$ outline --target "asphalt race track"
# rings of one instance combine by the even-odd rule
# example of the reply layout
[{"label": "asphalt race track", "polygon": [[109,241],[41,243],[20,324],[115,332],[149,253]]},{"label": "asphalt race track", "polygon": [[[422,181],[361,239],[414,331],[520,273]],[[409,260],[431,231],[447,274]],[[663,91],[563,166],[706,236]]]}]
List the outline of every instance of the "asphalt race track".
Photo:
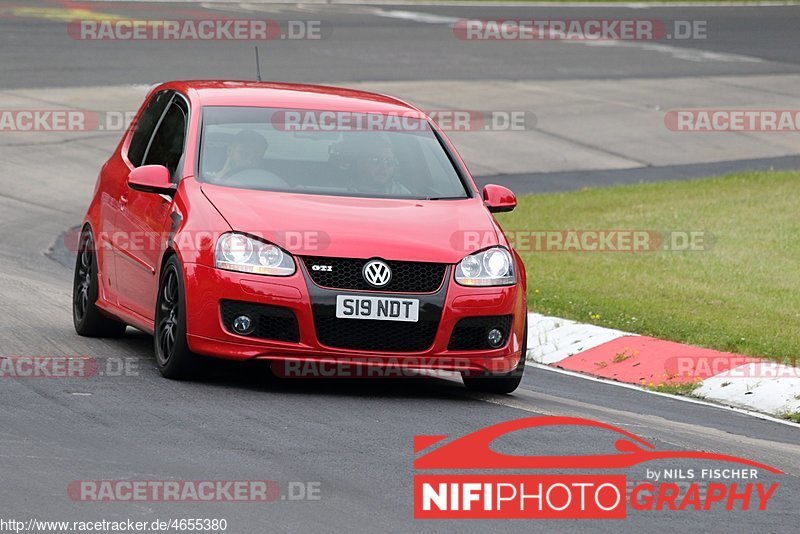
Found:
[{"label": "asphalt race track", "polygon": [[[309,83],[374,80],[490,80],[623,79],[643,77],[800,73],[800,60],[796,53],[799,43],[794,6],[721,8],[709,7],[650,8],[645,11],[623,8],[504,7],[389,6],[371,5],[277,4],[203,2],[203,6],[215,6],[213,12],[228,17],[265,16],[280,23],[289,20],[321,20],[322,40],[310,41],[277,40],[267,45],[263,60],[265,78]],[[3,69],[3,87],[51,87],[152,82],[175,78],[254,78],[252,43],[230,42],[139,42],[86,42],[65,38],[64,22],[77,16],[69,12],[42,13],[37,18],[5,17],[2,21],[4,45],[0,53]],[[670,20],[691,19],[707,20],[710,39],[687,42],[673,41],[670,45],[697,51],[757,58],[756,62],[729,57],[714,61],[677,61],[670,49],[652,54],[641,47],[620,47],[611,59],[592,46],[547,42],[534,49],[524,42],[494,42],[468,46],[440,27],[461,18],[521,18],[533,12],[540,18],[569,18],[577,13],[586,18],[620,17]],[[186,3],[85,3],[98,13],[114,13],[124,18],[191,17],[203,11]],[[24,6],[58,6],[59,2],[24,2]],[[424,14],[442,17],[425,19]]]},{"label": "asphalt race track", "polygon": [[[119,341],[79,338],[72,328],[70,254],[57,241],[66,230],[80,223],[100,165],[119,140],[120,132],[97,132],[75,137],[0,131],[0,356],[83,356],[98,359],[100,373],[90,378],[0,378],[0,488],[1,518],[57,520],[225,518],[230,532],[435,532],[661,530],[794,532],[797,525],[797,496],[800,492],[800,432],[798,427],[702,404],[694,404],[528,366],[522,387],[513,396],[493,397],[467,393],[459,380],[446,378],[276,380],[260,365],[215,364],[202,380],[179,383],[160,378],[152,357],[152,338],[132,329]],[[766,511],[630,511],[625,522],[414,522],[412,508],[413,436],[424,434],[462,435],[493,423],[535,415],[569,415],[609,422],[652,442],[659,450],[703,450],[745,457],[786,471]],[[759,61],[685,61],[666,53],[631,46],[608,50],[575,44],[545,43],[534,50],[520,42],[468,46],[452,38],[440,21],[470,17],[521,18],[528,12],[526,7],[271,5],[254,7],[228,4],[214,8],[222,16],[252,16],[251,8],[277,20],[317,18],[330,25],[330,37],[322,41],[275,42],[264,54],[267,77],[300,82],[377,82],[533,80],[557,83],[581,80],[629,81],[653,78],[792,76],[800,74],[799,8],[652,8],[647,17],[709,19],[719,38],[683,46],[716,57],[749,57]],[[0,96],[8,103],[34,89],[39,107],[47,108],[62,88],[138,85],[174,78],[251,78],[254,70],[249,43],[78,42],[66,37],[64,6],[57,2],[19,2],[29,12],[0,7]],[[285,490],[290,482],[319,483],[320,500],[278,500],[272,503],[74,502],[66,491],[72,480],[274,480]],[[520,432],[497,445],[505,452],[517,454],[596,454],[613,448],[587,429],[564,428],[545,432]],[[184,4],[95,4],[81,3],[99,12],[150,18],[189,8]],[[554,190],[573,179],[581,186],[611,183],[609,167],[577,172],[567,167],[542,175]],[[767,153],[742,166],[797,166],[784,155]],[[680,178],[708,174],[731,165],[709,160],[697,171],[681,167]],[[625,17],[630,9],[588,8],[580,14],[586,17]],[[675,177],[662,169],[638,176],[635,168],[624,173],[628,182]],[[513,174],[521,193],[528,190],[526,177],[541,174],[533,167]],[[557,7],[536,9],[552,18],[574,16],[574,9]],[[644,466],[626,471],[630,480],[644,480]]]}]

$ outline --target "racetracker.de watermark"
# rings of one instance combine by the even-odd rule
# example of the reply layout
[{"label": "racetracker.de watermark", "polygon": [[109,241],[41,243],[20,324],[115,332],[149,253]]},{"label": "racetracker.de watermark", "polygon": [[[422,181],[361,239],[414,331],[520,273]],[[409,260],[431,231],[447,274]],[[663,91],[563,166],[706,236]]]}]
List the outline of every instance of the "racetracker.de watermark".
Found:
[{"label": "racetracker.de watermark", "polygon": [[734,379],[753,379],[800,378],[800,369],[797,360],[788,358],[778,361],[766,361],[744,356],[722,354],[713,356],[674,356],[665,361],[664,368],[668,376],[680,378],[700,378],[713,376],[717,378]]},{"label": "racetracker.de watermark", "polygon": [[255,41],[278,40],[320,40],[329,33],[320,20],[292,20],[281,22],[270,19],[232,19],[211,18],[207,19],[128,19],[98,20],[88,19],[71,21],[67,26],[67,33],[73,40],[94,41]]},{"label": "racetracker.de watermark", "polygon": [[[582,230],[507,230],[504,234],[512,247],[519,252],[616,252],[639,253],[665,251],[680,252],[709,251],[714,245],[714,237],[711,232],[702,230],[666,230],[604,229],[586,229]],[[481,250],[496,244],[496,236],[493,231],[478,231],[463,230],[454,233],[451,238],[451,245],[458,250],[469,252]]]},{"label": "racetracker.de watermark", "polygon": [[[176,234],[168,232],[129,231],[100,232],[95,235],[97,246],[132,252],[161,252],[169,245],[184,251],[203,251],[213,247],[221,237],[230,232],[220,231],[182,231]],[[330,247],[331,237],[327,232],[316,230],[281,230],[283,231],[247,232],[250,236],[269,242],[278,244],[297,253],[317,253]],[[76,253],[80,248],[81,229],[77,227],[69,230],[64,236],[64,248]],[[249,245],[244,241],[234,241],[231,250],[241,247],[240,252],[245,252]]]},{"label": "racetracker.de watermark", "polygon": [[459,370],[474,370],[474,361],[466,358],[406,358],[402,359],[370,357],[363,357],[334,362],[330,361],[294,360],[273,361],[270,366],[274,375],[280,378],[295,378],[299,379],[318,378],[328,379],[332,378],[341,379],[378,379],[434,377],[450,378]]},{"label": "racetracker.de watermark", "polygon": [[[415,132],[428,130],[429,126],[420,113],[412,110],[405,112],[361,112],[305,110],[287,110],[275,112],[271,118],[271,125],[275,130],[293,132],[337,132],[374,131]],[[524,131],[534,129],[536,125],[536,114],[527,110],[449,110],[428,110],[427,115],[444,131],[466,132],[481,131]]]},{"label": "racetracker.de watermark", "polygon": [[[15,109],[13,110],[0,110],[0,132],[80,132],[102,130],[104,126],[99,113],[93,111],[70,109],[53,110],[39,109]],[[123,117],[108,116],[108,120],[121,129],[127,119]],[[124,119],[118,122],[118,118]]]},{"label": "racetracker.de watermark", "polygon": [[58,379],[130,376],[139,376],[139,358],[129,357],[111,357],[100,359],[87,356],[48,356],[21,355],[17,356],[0,356],[0,378],[29,379],[54,378]]},{"label": "racetracker.de watermark", "polygon": [[[326,132],[385,131],[414,132],[425,131],[430,127],[418,112],[412,111],[401,113],[290,110],[273,113],[271,127],[280,132]],[[75,109],[0,109],[0,132],[79,132],[98,131],[121,132],[126,131],[135,119],[136,112],[119,110],[99,111]],[[526,131],[536,129],[537,115],[529,110],[448,110],[428,110],[427,115],[445,132],[493,132]]]},{"label": "racetracker.de watermark", "polygon": [[671,110],[664,115],[664,124],[669,130],[679,132],[800,132],[800,110],[794,109],[777,110],[773,109],[687,109],[685,110]]},{"label": "racetracker.de watermark", "polygon": [[544,41],[555,40],[578,41],[651,41],[674,40],[703,40],[707,38],[707,20],[680,20],[670,21],[659,19],[495,19],[491,20],[463,19],[454,23],[452,29],[454,36],[460,40],[519,41]]},{"label": "racetracker.de watermark", "polygon": [[295,501],[321,501],[321,481],[298,481],[280,482],[272,480],[73,480],[67,487],[67,495],[72,501],[91,502],[258,502]]}]

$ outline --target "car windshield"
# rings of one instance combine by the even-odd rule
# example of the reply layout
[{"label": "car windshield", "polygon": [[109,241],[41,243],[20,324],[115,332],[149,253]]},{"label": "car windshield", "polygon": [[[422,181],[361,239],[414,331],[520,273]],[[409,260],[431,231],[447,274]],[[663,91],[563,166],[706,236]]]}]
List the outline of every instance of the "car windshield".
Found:
[{"label": "car windshield", "polygon": [[465,198],[469,196],[459,175],[437,136],[427,121],[416,117],[268,108],[212,106],[204,107],[198,180],[218,185],[248,189],[334,195],[388,198],[443,199]]}]

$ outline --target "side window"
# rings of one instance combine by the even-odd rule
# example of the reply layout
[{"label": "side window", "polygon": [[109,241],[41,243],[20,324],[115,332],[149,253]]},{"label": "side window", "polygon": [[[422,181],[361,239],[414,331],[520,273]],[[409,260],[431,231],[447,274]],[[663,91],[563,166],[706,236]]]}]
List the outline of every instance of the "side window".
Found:
[{"label": "side window", "polygon": [[139,167],[142,163],[148,144],[157,125],[159,120],[172,96],[172,91],[162,91],[153,97],[140,117],[136,125],[128,150],[128,158],[134,167]]},{"label": "side window", "polygon": [[150,165],[152,164],[165,166],[170,172],[171,176],[175,176],[182,158],[187,118],[187,111],[183,102],[177,97],[172,101],[157,128],[144,157],[144,164]]}]

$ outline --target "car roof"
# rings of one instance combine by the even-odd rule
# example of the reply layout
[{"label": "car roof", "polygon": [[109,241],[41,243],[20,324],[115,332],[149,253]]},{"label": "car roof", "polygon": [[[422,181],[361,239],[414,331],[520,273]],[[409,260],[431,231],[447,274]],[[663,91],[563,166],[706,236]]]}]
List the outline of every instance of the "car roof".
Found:
[{"label": "car roof", "polygon": [[194,103],[203,106],[245,106],[338,111],[382,113],[406,113],[419,114],[420,118],[426,117],[418,109],[400,100],[389,96],[370,92],[330,86],[273,82],[206,80],[177,81],[160,84],[157,89],[176,89],[188,96]]}]

